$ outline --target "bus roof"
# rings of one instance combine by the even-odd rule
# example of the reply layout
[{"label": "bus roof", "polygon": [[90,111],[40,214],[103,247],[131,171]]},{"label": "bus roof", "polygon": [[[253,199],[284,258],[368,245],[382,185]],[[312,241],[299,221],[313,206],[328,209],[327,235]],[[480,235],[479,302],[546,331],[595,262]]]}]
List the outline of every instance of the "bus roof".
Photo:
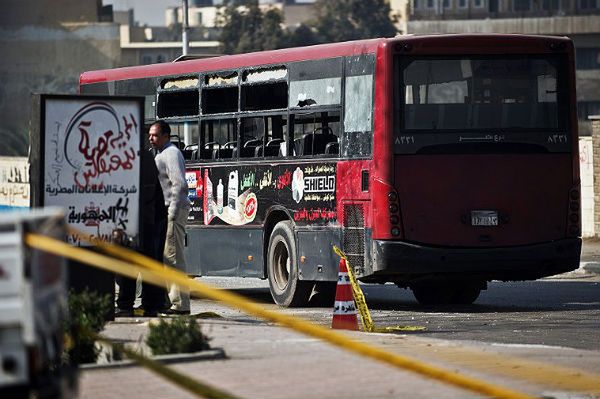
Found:
[{"label": "bus roof", "polygon": [[[553,42],[570,42],[570,39],[562,37],[524,35],[520,34],[445,34],[443,35],[404,35],[393,38],[382,38],[344,42],[257,52],[235,55],[227,55],[208,58],[139,66],[135,66],[84,72],[80,77],[80,84],[87,84],[101,82],[191,73],[232,69],[261,65],[278,64],[306,60],[375,53],[377,48],[388,43],[399,43],[410,44],[415,48],[419,47],[433,50],[442,54],[457,53],[457,49],[478,48],[484,48],[491,53],[495,52],[493,44],[499,44],[510,45],[510,51],[515,53],[532,51],[532,47],[537,47],[541,50],[551,51],[545,44]],[[495,49],[501,53],[507,50],[499,46]]]},{"label": "bus roof", "polygon": [[80,84],[158,76],[190,73],[217,70],[233,69],[248,66],[274,64],[313,59],[374,53],[378,45],[385,43],[387,39],[373,39],[316,45],[312,46],[291,48],[234,55],[228,55],[209,58],[157,64],[92,71],[81,73]]}]

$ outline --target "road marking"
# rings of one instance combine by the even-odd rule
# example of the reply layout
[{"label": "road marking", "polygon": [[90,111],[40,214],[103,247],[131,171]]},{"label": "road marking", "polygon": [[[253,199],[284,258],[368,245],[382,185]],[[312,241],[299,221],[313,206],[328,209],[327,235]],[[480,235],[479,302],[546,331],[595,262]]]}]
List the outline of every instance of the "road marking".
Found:
[{"label": "road marking", "polygon": [[[487,351],[462,346],[456,343],[436,343],[436,339],[426,339],[414,337],[403,337],[406,339],[401,342],[402,352],[409,351],[423,359],[436,358],[444,362],[468,368],[489,375],[496,375],[521,380],[540,385],[546,389],[553,389],[563,391],[573,391],[600,396],[600,374],[569,367],[555,365]],[[542,345],[519,345],[523,347],[542,348]],[[492,344],[489,349],[496,345]]]}]

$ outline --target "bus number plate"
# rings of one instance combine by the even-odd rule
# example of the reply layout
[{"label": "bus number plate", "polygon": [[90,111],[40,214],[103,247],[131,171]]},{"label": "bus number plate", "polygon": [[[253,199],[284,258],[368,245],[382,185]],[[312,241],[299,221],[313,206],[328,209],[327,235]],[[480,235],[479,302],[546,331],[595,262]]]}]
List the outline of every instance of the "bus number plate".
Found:
[{"label": "bus number plate", "polygon": [[471,222],[472,226],[498,226],[498,214],[496,211],[486,210],[477,210],[475,211],[471,211]]}]

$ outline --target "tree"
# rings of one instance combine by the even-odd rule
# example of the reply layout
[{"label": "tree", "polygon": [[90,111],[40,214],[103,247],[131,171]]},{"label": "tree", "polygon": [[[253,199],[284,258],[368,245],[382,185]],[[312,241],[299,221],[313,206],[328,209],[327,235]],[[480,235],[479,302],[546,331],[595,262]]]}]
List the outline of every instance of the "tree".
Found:
[{"label": "tree", "polygon": [[297,47],[318,44],[319,40],[315,32],[309,25],[301,24],[289,33],[288,42],[288,47]]},{"label": "tree", "polygon": [[387,1],[383,0],[317,0],[315,6],[317,15],[314,26],[320,42],[333,42],[395,36],[397,32],[394,22],[390,16],[390,7]]},{"label": "tree", "polygon": [[288,34],[282,27],[283,18],[282,13],[275,9],[270,9],[263,13],[258,6],[258,0],[239,0],[237,1],[225,1],[218,19],[218,24],[221,29],[220,39],[222,47],[222,51],[226,54],[234,54],[281,48],[286,46]]},{"label": "tree", "polygon": [[283,28],[283,15],[279,10],[272,8],[263,13],[258,5],[258,0],[224,0],[217,22],[221,29],[220,40],[224,54],[234,54],[288,47],[306,46],[321,43],[394,36],[397,32],[393,20],[390,16],[390,6],[386,0],[316,0],[315,7],[317,16],[314,20],[290,30]]}]

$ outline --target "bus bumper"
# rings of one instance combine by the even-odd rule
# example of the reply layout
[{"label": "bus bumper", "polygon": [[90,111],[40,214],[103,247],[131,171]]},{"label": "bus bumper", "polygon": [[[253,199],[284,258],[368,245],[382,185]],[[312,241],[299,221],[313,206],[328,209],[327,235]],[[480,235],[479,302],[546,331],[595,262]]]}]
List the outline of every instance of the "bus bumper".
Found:
[{"label": "bus bumper", "polygon": [[522,246],[491,248],[462,248],[432,247],[396,241],[373,240],[373,272],[374,276],[392,275],[404,279],[410,280],[424,276],[457,275],[463,274],[488,280],[529,280],[575,270],[579,267],[582,242],[580,238],[559,240],[540,244]]}]

